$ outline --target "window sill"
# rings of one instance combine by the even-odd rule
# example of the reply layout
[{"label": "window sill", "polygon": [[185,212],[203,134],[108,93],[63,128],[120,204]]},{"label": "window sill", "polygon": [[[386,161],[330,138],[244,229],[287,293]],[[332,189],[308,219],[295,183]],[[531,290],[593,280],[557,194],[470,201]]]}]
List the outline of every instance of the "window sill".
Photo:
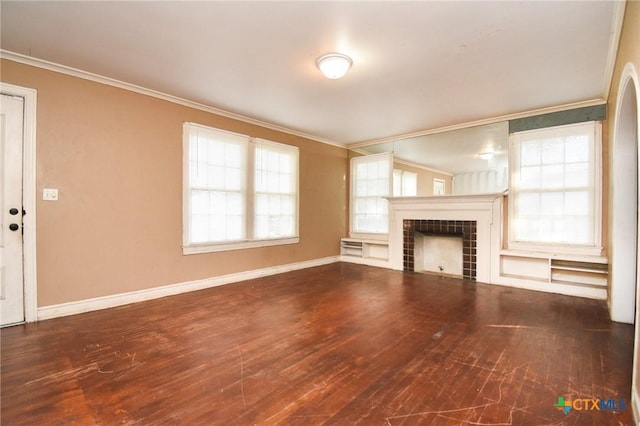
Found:
[{"label": "window sill", "polygon": [[389,238],[389,233],[376,233],[354,232],[349,232],[349,238],[363,240],[388,242]]},{"label": "window sill", "polygon": [[603,252],[603,248],[596,246],[573,246],[533,244],[509,242],[507,249],[502,252],[523,253],[527,253],[533,257],[537,253],[544,257],[558,257],[558,258],[575,256],[576,257],[586,256],[587,257],[602,257]]},{"label": "window sill", "polygon": [[243,241],[214,244],[198,244],[183,246],[183,255],[187,255],[237,250],[282,245],[299,243],[299,237],[291,237],[289,238],[271,239],[265,240]]}]

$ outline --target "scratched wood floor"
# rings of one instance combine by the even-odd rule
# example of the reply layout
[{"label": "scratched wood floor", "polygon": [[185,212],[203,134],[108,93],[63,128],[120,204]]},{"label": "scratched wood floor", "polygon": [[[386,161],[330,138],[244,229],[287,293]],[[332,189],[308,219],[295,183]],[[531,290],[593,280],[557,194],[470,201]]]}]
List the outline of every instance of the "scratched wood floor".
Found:
[{"label": "scratched wood floor", "polygon": [[152,425],[322,425],[632,425],[632,411],[570,411],[567,415],[553,407],[560,395],[569,400],[579,398],[624,398],[629,405],[633,327],[609,322],[605,302],[464,282],[460,280],[338,263],[117,308],[1,329],[1,425],[104,425],[127,424]]}]

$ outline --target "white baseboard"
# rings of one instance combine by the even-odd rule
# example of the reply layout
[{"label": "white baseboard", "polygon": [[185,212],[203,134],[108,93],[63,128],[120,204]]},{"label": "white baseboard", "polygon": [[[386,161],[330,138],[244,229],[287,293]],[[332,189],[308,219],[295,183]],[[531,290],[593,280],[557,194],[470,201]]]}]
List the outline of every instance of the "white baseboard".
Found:
[{"label": "white baseboard", "polygon": [[339,261],[343,262],[360,264],[377,267],[386,268],[390,269],[389,262],[388,260],[379,259],[373,258],[364,258],[355,256],[339,255]]},{"label": "white baseboard", "polygon": [[323,258],[277,266],[215,277],[152,288],[71,302],[54,305],[39,307],[37,313],[38,320],[44,320],[114,307],[198,290],[282,273],[302,269],[334,263],[339,261],[339,255]]},{"label": "white baseboard", "polygon": [[492,280],[491,284],[544,292],[592,299],[603,300],[607,300],[607,289],[604,287],[598,288],[567,284],[557,283],[550,283],[539,281],[516,278],[500,276]]}]

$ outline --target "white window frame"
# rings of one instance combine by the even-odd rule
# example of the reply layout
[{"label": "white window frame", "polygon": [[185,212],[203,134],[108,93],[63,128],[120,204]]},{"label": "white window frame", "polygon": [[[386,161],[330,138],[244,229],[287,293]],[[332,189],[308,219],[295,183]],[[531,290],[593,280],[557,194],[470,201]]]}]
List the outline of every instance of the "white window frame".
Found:
[{"label": "white window frame", "polygon": [[[510,136],[509,145],[509,177],[510,181],[508,203],[508,236],[507,243],[508,249],[542,252],[556,254],[595,256],[601,256],[603,251],[602,241],[602,126],[600,122],[591,121],[574,124],[537,129],[515,133]],[[593,161],[590,177],[592,181],[591,185],[593,216],[593,244],[571,244],[552,242],[539,242],[519,241],[514,238],[516,219],[516,195],[519,191],[518,186],[519,160],[520,144],[523,140],[530,139],[532,134],[550,134],[555,133],[561,135],[565,135],[578,127],[584,127],[588,125],[593,127],[592,147]]]},{"label": "white window frame", "polygon": [[[294,244],[299,242],[299,151],[297,147],[235,133],[185,121],[183,125],[183,254],[185,255],[263,247],[288,244]],[[214,241],[198,243],[191,243],[190,238],[191,196],[189,154],[190,156],[190,137],[191,131],[197,129],[203,129],[208,132],[213,132],[222,135],[228,135],[231,139],[244,138],[247,142],[246,158],[244,159],[245,177],[244,199],[245,205],[244,238],[233,241]],[[257,146],[270,146],[293,154],[295,175],[295,198],[294,235],[285,237],[257,239],[253,237],[255,228],[255,192],[254,188],[255,174],[254,154]]]},{"label": "white window frame", "polygon": [[350,237],[357,238],[379,240],[388,240],[389,214],[387,210],[387,232],[373,232],[361,231],[356,228],[355,221],[355,204],[357,201],[356,191],[357,179],[357,170],[356,163],[366,160],[363,159],[377,161],[385,158],[388,163],[388,187],[385,195],[380,195],[379,198],[385,198],[392,196],[393,192],[393,157],[392,153],[381,153],[351,158],[350,166]]}]

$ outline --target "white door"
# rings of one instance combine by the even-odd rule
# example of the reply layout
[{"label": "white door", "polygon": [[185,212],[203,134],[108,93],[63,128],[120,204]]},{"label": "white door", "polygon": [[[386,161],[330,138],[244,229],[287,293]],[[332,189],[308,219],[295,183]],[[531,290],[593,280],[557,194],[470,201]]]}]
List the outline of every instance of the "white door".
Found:
[{"label": "white door", "polygon": [[0,325],[6,325],[24,321],[23,245],[22,223],[23,213],[22,197],[23,185],[23,120],[24,98],[2,94],[0,98],[0,206],[0,268]]}]

